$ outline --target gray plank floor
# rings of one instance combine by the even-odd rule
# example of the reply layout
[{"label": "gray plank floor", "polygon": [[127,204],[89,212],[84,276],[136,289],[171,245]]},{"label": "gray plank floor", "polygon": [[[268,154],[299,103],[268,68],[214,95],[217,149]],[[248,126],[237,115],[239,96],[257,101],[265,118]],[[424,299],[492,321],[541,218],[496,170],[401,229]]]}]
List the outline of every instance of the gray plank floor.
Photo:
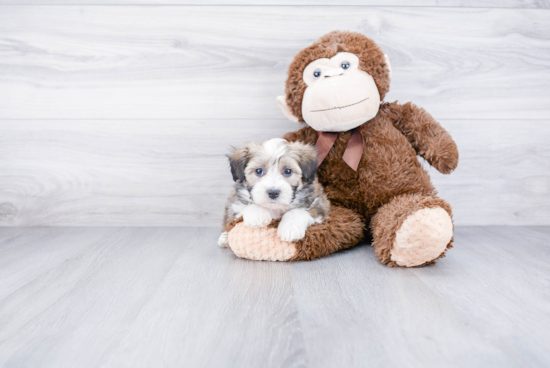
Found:
[{"label": "gray plank floor", "polygon": [[335,367],[374,366],[541,367],[550,365],[550,254],[548,227],[459,227],[456,232],[456,244],[447,257],[434,266],[415,269],[389,269],[377,263],[371,247],[364,245],[312,262],[279,263],[257,262],[238,259],[229,250],[217,248],[218,229],[209,228],[0,228],[0,367],[54,367],[155,367],[170,366],[193,367]]}]

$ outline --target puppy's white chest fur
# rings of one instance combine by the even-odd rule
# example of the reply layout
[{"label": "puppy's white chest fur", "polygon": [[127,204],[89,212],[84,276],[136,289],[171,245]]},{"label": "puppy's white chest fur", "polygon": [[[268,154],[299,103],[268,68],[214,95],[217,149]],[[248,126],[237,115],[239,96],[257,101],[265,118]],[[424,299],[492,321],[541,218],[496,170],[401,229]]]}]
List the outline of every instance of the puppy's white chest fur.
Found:
[{"label": "puppy's white chest fur", "polygon": [[[258,206],[254,204],[247,205],[240,202],[236,202],[230,205],[232,209],[235,214],[235,218],[239,218],[243,216],[243,213],[247,207],[252,206]],[[285,207],[285,209],[275,209],[265,208],[261,207],[269,213],[271,219],[275,219],[273,220],[279,219],[288,211]]]},{"label": "puppy's white chest fur", "polygon": [[280,219],[287,211],[287,209],[266,209],[270,212],[272,219]]}]

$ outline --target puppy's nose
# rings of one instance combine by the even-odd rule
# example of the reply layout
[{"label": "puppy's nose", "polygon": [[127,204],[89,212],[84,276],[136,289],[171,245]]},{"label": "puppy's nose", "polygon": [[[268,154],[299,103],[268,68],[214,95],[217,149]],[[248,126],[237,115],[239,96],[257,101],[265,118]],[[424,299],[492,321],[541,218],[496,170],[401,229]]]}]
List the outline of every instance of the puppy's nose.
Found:
[{"label": "puppy's nose", "polygon": [[267,191],[269,198],[274,199],[278,198],[280,194],[280,191],[278,190],[272,189]]}]

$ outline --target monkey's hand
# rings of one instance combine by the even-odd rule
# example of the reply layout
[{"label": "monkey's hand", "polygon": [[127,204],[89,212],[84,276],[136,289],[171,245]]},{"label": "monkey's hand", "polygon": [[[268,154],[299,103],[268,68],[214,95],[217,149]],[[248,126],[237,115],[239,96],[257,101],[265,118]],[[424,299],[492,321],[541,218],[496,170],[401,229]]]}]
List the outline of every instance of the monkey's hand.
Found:
[{"label": "monkey's hand", "polygon": [[[444,174],[450,174],[454,170],[455,170],[458,164],[458,160],[459,156],[456,144],[448,134],[447,135],[431,142],[429,150],[423,154],[421,154],[428,162],[440,172]],[[433,153],[428,151],[433,149]]]},{"label": "monkey's hand", "polygon": [[457,146],[448,132],[428,113],[422,108],[416,106],[409,102],[403,105],[394,102],[386,105],[384,108],[392,120],[395,127],[404,134],[417,152],[417,154],[426,159],[428,163],[444,174],[449,174],[457,167],[459,156]]}]

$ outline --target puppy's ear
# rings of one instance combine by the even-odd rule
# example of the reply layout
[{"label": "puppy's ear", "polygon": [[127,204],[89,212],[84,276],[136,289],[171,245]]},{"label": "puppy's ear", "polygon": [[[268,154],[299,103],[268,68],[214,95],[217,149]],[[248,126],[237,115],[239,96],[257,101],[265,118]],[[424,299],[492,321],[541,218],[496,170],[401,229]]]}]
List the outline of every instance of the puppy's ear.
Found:
[{"label": "puppy's ear", "polygon": [[242,183],[245,179],[245,169],[248,163],[249,159],[249,148],[245,146],[240,148],[233,148],[232,152],[228,156],[232,175],[234,181]]},{"label": "puppy's ear", "polygon": [[315,179],[318,161],[316,148],[312,145],[308,145],[296,142],[289,144],[289,148],[293,151],[297,158],[298,165],[299,165],[302,171],[302,179],[304,183],[311,184]]}]

